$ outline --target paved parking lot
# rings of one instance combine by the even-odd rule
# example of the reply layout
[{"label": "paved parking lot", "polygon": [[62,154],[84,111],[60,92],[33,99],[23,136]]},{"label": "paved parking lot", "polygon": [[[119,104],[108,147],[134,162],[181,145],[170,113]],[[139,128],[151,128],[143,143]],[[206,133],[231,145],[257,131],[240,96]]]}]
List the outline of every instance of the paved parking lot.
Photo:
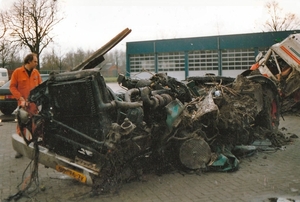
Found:
[{"label": "paved parking lot", "polygon": [[[300,141],[296,138],[284,148],[275,152],[259,152],[250,157],[241,160],[239,171],[229,173],[211,172],[199,174],[189,174],[176,172],[162,175],[163,176],[151,175],[146,175],[143,181],[127,183],[122,186],[118,193],[101,196],[96,196],[92,197],[90,194],[91,188],[53,170],[39,165],[39,188],[42,188],[39,192],[29,197],[23,197],[17,200],[21,202],[28,201],[50,202],[65,201],[100,201],[147,202],[176,201],[180,202],[197,201],[260,201],[271,201],[271,197],[276,201],[280,201],[280,199],[292,199],[300,201]],[[15,153],[12,148],[11,143],[11,134],[15,132],[16,126],[13,115],[9,118],[0,123],[0,201],[3,202],[7,198],[17,192],[17,187],[22,181],[22,174],[30,162],[27,158],[14,159]],[[285,121],[281,120],[281,127],[287,128],[289,132],[300,136],[300,116],[284,116]],[[0,113],[0,118],[4,117]]]}]

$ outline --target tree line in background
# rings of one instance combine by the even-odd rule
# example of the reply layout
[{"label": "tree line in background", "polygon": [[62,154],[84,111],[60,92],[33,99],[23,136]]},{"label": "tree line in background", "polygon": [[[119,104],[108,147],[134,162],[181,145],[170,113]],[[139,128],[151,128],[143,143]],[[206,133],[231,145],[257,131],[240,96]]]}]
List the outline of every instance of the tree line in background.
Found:
[{"label": "tree line in background", "polygon": [[[88,58],[95,52],[91,50],[85,51],[79,48],[75,51],[71,51],[61,56],[55,53],[53,48],[51,52],[43,54],[42,61],[42,65],[40,70],[43,72],[55,71],[58,72],[68,71],[75,67]],[[126,55],[125,51],[119,50],[109,51],[105,56],[104,54],[105,61],[101,63],[98,67],[102,69],[104,75],[111,76],[117,76],[117,73],[125,73],[126,69],[126,63],[125,61]]]},{"label": "tree line in background", "polygon": [[[62,56],[56,54],[54,50],[50,51],[51,52],[46,52],[40,57],[41,63],[40,62],[41,67],[39,71],[42,73],[59,72],[69,71],[74,67],[78,65],[85,60],[90,57],[94,51],[90,50],[86,51],[79,48],[78,50],[68,52]],[[120,73],[125,73],[126,69],[126,60],[125,62],[126,55],[125,51],[119,50],[109,51],[105,56],[105,61],[101,63],[98,67],[101,68],[104,76],[116,76]],[[12,72],[16,67],[22,66],[23,62],[23,58],[20,58],[19,54],[14,52],[15,49],[2,49],[0,52],[0,68],[5,68]],[[0,46],[1,47],[5,46],[2,43]]]},{"label": "tree line in background", "polygon": [[[57,54],[54,49],[45,51],[50,43],[54,42],[54,37],[52,34],[53,28],[64,18],[60,16],[57,0],[15,0],[12,6],[6,10],[0,11],[0,66],[8,69],[9,70],[13,70],[17,67],[22,65],[23,61],[20,57],[20,50],[26,52],[30,51],[38,55],[39,64],[37,69],[43,71],[67,71],[81,63],[90,56],[93,52],[92,50],[85,51],[79,48],[75,50],[70,51],[63,55]],[[300,20],[295,14],[289,13],[283,13],[282,9],[276,1],[266,3],[265,8],[269,16],[262,26],[264,27],[264,31],[283,31],[296,29],[300,27]],[[100,68],[107,71],[110,76],[120,72],[124,73],[126,68],[126,55],[124,51],[118,50],[113,50],[105,55],[105,62],[101,64]]]}]

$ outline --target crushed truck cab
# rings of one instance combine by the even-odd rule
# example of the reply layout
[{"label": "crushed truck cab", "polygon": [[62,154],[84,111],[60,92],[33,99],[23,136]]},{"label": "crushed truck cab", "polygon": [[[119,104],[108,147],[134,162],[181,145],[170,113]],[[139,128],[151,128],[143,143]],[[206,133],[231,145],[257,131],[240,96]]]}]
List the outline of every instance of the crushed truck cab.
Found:
[{"label": "crushed truck cab", "polygon": [[[300,34],[292,34],[282,41],[271,46],[269,50],[264,54],[260,52],[256,58],[257,63],[252,66],[251,70],[258,70],[263,75],[273,80],[276,84],[280,93],[282,98],[286,101],[283,111],[290,109],[296,103],[300,101]],[[291,103],[286,103],[289,101]],[[294,101],[291,100],[294,99]]]}]

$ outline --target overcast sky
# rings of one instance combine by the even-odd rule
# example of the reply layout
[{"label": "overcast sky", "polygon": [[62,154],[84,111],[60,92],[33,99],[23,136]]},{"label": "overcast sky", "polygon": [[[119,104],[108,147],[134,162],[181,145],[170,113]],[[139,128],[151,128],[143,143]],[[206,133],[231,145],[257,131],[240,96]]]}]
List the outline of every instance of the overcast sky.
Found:
[{"label": "overcast sky", "polygon": [[[116,48],[125,48],[125,42],[132,41],[136,41],[193,37],[217,35],[234,34],[258,32],[262,32],[262,26],[266,19],[266,13],[265,4],[271,0],[165,0],[58,0],[64,20],[55,27],[55,42],[61,46],[62,52],[80,48],[91,50],[95,50],[99,48],[124,29],[129,27],[132,31]],[[290,12],[298,14],[300,7],[300,0],[277,0],[284,13]],[[0,7],[7,7],[12,0],[0,0]]]}]

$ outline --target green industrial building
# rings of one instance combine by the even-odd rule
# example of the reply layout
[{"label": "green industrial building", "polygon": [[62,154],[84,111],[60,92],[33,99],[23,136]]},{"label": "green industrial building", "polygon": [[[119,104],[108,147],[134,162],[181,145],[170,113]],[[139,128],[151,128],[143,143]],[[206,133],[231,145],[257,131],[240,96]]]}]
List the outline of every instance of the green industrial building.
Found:
[{"label": "green industrial building", "polygon": [[284,39],[289,35],[295,33],[300,33],[300,30],[295,30],[291,31],[268,32],[258,33],[254,33],[231,35],[224,35],[201,37],[170,39],[133,42],[126,42],[126,76],[133,78],[148,78],[154,73],[166,73],[170,76],[177,78],[179,80],[183,80],[191,76],[202,76],[206,74],[212,74],[229,77],[233,77],[250,68],[255,61],[255,56],[261,51],[267,51],[270,46]]}]

